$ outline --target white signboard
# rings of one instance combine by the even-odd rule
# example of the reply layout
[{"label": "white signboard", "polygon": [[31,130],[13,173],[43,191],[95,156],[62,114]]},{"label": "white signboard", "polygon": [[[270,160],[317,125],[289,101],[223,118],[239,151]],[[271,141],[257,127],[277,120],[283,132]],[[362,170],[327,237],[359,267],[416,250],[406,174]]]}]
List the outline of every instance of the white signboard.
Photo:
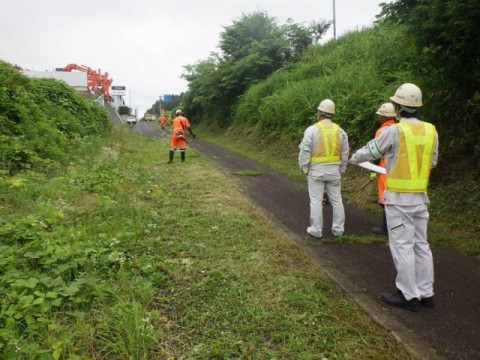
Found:
[{"label": "white signboard", "polygon": [[126,96],[126,87],[124,86],[111,86],[109,91],[110,95],[115,96],[115,95],[120,96]]}]

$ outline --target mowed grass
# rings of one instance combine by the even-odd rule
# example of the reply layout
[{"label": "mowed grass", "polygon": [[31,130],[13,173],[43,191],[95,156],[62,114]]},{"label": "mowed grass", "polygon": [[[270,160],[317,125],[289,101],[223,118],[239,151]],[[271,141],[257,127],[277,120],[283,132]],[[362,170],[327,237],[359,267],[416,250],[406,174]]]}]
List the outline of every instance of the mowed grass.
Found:
[{"label": "mowed grass", "polygon": [[[322,269],[302,252],[289,237],[275,226],[242,195],[233,177],[229,177],[188,148],[186,163],[181,163],[177,153],[174,164],[167,165],[168,140],[143,138],[117,131],[110,144],[106,144],[97,154],[79,160],[62,174],[53,178],[25,175],[2,187],[2,250],[12,249],[0,264],[1,271],[16,272],[17,280],[2,280],[3,313],[0,346],[0,357],[8,359],[49,358],[82,359],[411,359],[409,355],[397,341],[374,322],[323,273]],[[18,277],[41,279],[26,286],[24,291],[32,293],[29,305],[17,311],[18,317],[6,318],[7,298],[20,297]],[[11,228],[25,226],[20,219],[32,219],[38,229],[28,238],[22,237],[6,246],[5,233],[18,234]],[[38,307],[40,294],[46,291],[47,275],[58,277],[42,301],[44,307],[52,297],[63,300],[47,308]],[[70,285],[69,290],[54,290],[59,278]]]}]

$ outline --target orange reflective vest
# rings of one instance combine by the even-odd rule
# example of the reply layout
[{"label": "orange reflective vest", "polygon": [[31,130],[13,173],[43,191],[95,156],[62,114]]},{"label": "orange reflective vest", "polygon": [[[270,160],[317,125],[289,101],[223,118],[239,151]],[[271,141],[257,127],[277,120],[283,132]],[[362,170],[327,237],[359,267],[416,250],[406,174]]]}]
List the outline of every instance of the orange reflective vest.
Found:
[{"label": "orange reflective vest", "polygon": [[318,145],[314,150],[310,159],[311,163],[320,163],[339,162],[341,159],[341,141],[340,126],[332,122],[326,121],[320,121],[315,124],[318,131]]},{"label": "orange reflective vest", "polygon": [[435,136],[436,132],[435,128],[432,124],[424,122],[418,124],[414,124],[407,122],[401,122],[396,124],[398,131],[399,138],[398,149],[398,154],[396,162],[387,174],[387,191],[402,192],[421,193],[426,191],[428,187],[432,156],[435,143]]},{"label": "orange reflective vest", "polygon": [[185,128],[190,127],[190,124],[188,119],[182,116],[178,116],[174,118],[172,126],[173,128],[172,137],[181,137],[185,135]]},{"label": "orange reflective vest", "polygon": [[[386,176],[383,174],[377,174],[377,182],[378,198],[378,202],[381,204],[385,203],[384,202],[384,192],[386,188]],[[383,132],[386,128],[395,124],[395,120],[391,119],[393,120],[388,120],[381,124],[380,128],[378,129],[377,130],[375,134],[375,138],[379,137]],[[386,167],[386,162],[385,157],[380,158],[379,166],[380,166],[384,168]]]}]

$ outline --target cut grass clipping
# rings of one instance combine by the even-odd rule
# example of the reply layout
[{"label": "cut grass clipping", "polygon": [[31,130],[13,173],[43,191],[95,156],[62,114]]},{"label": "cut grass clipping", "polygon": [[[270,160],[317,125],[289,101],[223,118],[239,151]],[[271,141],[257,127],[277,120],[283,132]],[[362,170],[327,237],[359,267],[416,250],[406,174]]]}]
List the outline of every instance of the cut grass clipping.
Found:
[{"label": "cut grass clipping", "polygon": [[263,171],[259,170],[254,170],[246,169],[244,170],[240,170],[233,173],[234,175],[247,176],[256,176],[263,175],[264,173]]}]

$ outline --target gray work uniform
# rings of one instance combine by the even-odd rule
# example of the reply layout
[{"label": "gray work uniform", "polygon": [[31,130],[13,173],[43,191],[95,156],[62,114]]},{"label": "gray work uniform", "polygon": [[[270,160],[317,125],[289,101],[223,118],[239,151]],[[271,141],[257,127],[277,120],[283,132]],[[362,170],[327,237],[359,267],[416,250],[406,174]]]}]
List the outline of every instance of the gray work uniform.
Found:
[{"label": "gray work uniform", "polygon": [[[427,205],[429,200],[426,192],[400,192],[390,191],[387,184],[384,196],[389,238],[389,245],[397,274],[395,283],[397,288],[401,290],[406,300],[426,298],[433,296],[433,284],[434,280],[433,259],[427,237],[427,227],[429,216]],[[399,129],[394,125],[385,130],[378,138],[372,140],[365,146],[352,155],[350,162],[354,164],[377,159],[384,155],[386,160],[387,180],[389,171],[393,168],[398,157],[399,145]],[[432,168],[436,166],[438,158],[438,135],[435,130],[435,138],[430,167]],[[408,122],[420,125],[421,121],[415,118],[402,118],[399,122]]]},{"label": "gray work uniform", "polygon": [[[315,163],[311,163],[311,156],[321,140],[318,127],[313,125],[305,130],[302,141],[299,146],[299,152],[298,161],[300,169],[308,178],[308,187],[310,199],[310,222],[311,226],[306,231],[313,236],[320,238],[322,237],[323,221],[323,200],[324,192],[326,192],[333,211],[333,218],[331,231],[334,236],[340,236],[344,234],[345,215],[343,203],[341,195],[341,173],[345,172],[349,154],[349,150],[348,137],[344,130],[340,128],[340,138],[341,148],[340,161],[335,162]],[[331,119],[325,119],[321,122],[331,122]]]}]

